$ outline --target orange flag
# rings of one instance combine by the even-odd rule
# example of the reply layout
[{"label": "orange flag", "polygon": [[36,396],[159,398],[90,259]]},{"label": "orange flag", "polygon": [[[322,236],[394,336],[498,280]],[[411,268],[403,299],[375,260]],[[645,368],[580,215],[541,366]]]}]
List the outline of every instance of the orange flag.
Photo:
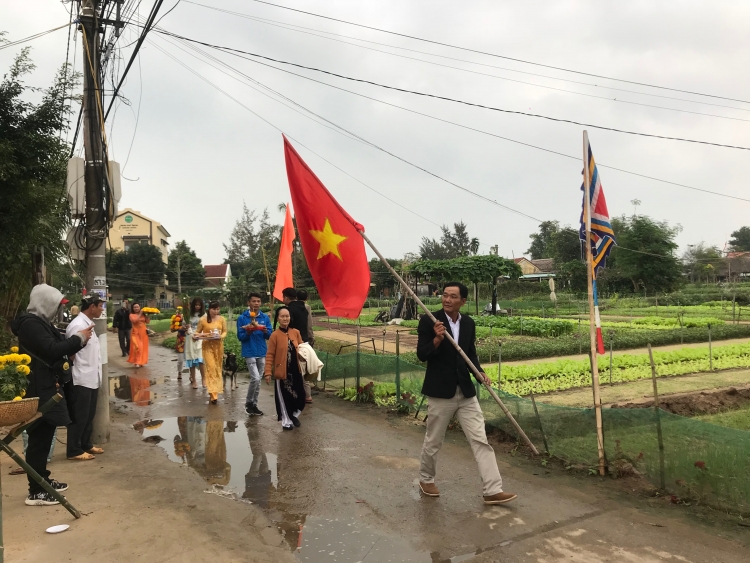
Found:
[{"label": "orange flag", "polygon": [[287,204],[284,224],[282,232],[282,236],[281,243],[273,295],[277,300],[282,301],[282,291],[286,288],[293,287],[292,253],[293,249],[293,242],[295,239],[295,231],[289,204]]},{"label": "orange flag", "polygon": [[367,296],[370,285],[370,271],[360,230],[364,233],[364,227],[353,219],[339,204],[284,137],[284,147],[287,173],[300,239],[307,263],[326,311],[331,316],[358,318]]}]

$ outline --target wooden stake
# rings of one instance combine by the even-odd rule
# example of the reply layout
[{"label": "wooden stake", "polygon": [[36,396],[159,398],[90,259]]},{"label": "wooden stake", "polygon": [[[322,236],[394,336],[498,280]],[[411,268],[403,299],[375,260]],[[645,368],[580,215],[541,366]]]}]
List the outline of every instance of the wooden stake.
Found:
[{"label": "wooden stake", "polygon": [[535,414],[537,419],[545,448],[545,452],[549,455],[550,452],[549,449],[546,437],[541,419],[539,413],[533,392],[531,392],[530,396]]},{"label": "wooden stake", "polygon": [[590,332],[590,350],[593,394],[596,422],[597,441],[599,461],[599,475],[605,475],[607,470],[607,463],[605,455],[603,429],[602,414],[596,344],[596,327],[593,288],[593,260],[590,241],[591,237],[591,221],[590,178],[588,151],[589,144],[587,132],[583,131],[584,187],[584,208],[586,239],[585,241],[586,251],[588,297]]},{"label": "wooden stake", "polygon": [[[363,231],[359,231],[363,238],[390,272],[402,285],[406,291],[425,312],[434,323],[438,322],[432,313],[403,279],[393,268],[373,244]],[[520,436],[529,447],[535,455],[539,455],[538,450],[528,437],[494,390],[489,383],[484,382],[484,386],[514,427]],[[483,379],[478,369],[468,357],[453,338],[448,329],[445,334],[445,338],[452,344],[472,372],[479,381]]]},{"label": "wooden stake", "polygon": [[654,399],[654,406],[657,428],[657,435],[659,451],[660,471],[660,486],[663,491],[665,488],[665,470],[664,447],[662,430],[660,420],[660,415],[658,391],[656,376],[655,364],[653,359],[653,355],[650,342],[648,345],[648,350],[651,368]]}]

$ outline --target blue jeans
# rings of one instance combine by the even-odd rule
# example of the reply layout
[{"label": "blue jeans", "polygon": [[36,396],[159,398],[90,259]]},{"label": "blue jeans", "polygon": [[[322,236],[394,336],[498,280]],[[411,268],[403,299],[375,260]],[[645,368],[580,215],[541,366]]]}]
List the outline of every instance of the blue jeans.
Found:
[{"label": "blue jeans", "polygon": [[244,358],[246,362],[250,376],[250,380],[246,400],[246,405],[252,405],[257,406],[260,389],[260,383],[265,367],[265,357],[251,357],[249,358]]}]

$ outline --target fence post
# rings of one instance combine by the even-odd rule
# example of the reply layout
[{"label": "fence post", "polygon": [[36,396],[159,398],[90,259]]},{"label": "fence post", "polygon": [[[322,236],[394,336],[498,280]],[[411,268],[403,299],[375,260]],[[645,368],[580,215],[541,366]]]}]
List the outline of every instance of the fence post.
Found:
[{"label": "fence post", "polygon": [[400,334],[397,330],[396,335],[396,345],[395,343],[396,351],[396,377],[395,375],[396,383],[396,393],[397,401],[401,399],[401,391],[400,368]]},{"label": "fence post", "polygon": [[544,430],[535,399],[533,392],[531,392],[530,395],[533,407],[538,423],[542,437],[546,453],[549,455],[550,453],[548,445],[546,436]]},{"label": "fence post", "polygon": [[359,389],[360,385],[360,326],[358,322],[357,327],[357,340],[356,345],[357,343],[356,370],[356,388]]},{"label": "fence post", "polygon": [[579,354],[583,353],[582,352],[582,348],[581,331],[581,320],[579,317],[578,322],[578,335],[577,337],[579,341]]},{"label": "fence post", "polygon": [[666,489],[665,482],[665,471],[664,448],[663,438],[660,417],[658,390],[656,378],[656,371],[650,342],[648,344],[648,350],[651,368],[654,399],[654,410],[656,418],[657,428],[657,435],[659,451],[660,475],[660,485],[662,490]]},{"label": "fence post", "polygon": [[678,313],[678,318],[680,325],[681,330],[680,334],[681,338],[681,346],[684,342],[684,325],[683,321],[682,314]]},{"label": "fence post", "polygon": [[497,386],[499,391],[501,388],[501,378],[502,356],[502,342],[503,341],[499,342],[498,363],[498,382]]},{"label": "fence post", "polygon": [[609,372],[610,386],[612,385],[613,363],[613,358],[614,336],[614,331],[610,331],[610,343]]},{"label": "fence post", "polygon": [[[490,332],[489,339],[491,345],[492,340],[493,330],[493,326],[490,326]],[[492,361],[492,356],[491,358],[492,353],[492,349],[490,345],[490,353],[489,360],[490,364]]]},{"label": "fence post", "polygon": [[712,335],[711,324],[708,324],[708,335],[709,353],[710,371],[713,371],[712,347]]},{"label": "fence post", "polygon": [[524,335],[523,334],[523,314],[521,311],[520,318],[520,336]]}]

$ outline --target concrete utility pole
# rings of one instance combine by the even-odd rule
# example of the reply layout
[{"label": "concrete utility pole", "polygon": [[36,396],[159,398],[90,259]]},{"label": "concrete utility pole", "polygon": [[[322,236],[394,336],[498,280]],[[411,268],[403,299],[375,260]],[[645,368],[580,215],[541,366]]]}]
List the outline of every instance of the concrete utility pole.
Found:
[{"label": "concrete utility pole", "polygon": [[178,291],[178,295],[182,296],[181,279],[181,259],[179,251],[178,250],[177,257],[177,272]]},{"label": "concrete utility pole", "polygon": [[[105,198],[107,172],[105,159],[102,105],[103,101],[99,72],[100,55],[99,46],[99,23],[97,13],[99,0],[82,0],[80,20],[84,35],[83,64],[84,87],[83,100],[83,133],[85,160],[86,243],[85,286],[89,295],[97,294],[107,302],[106,259],[107,208],[109,198]],[[109,442],[110,436],[109,395],[107,346],[107,320],[105,307],[102,317],[94,320],[95,330],[100,340],[102,367],[102,381],[99,389],[97,407],[93,424],[92,440],[98,444]]]}]

